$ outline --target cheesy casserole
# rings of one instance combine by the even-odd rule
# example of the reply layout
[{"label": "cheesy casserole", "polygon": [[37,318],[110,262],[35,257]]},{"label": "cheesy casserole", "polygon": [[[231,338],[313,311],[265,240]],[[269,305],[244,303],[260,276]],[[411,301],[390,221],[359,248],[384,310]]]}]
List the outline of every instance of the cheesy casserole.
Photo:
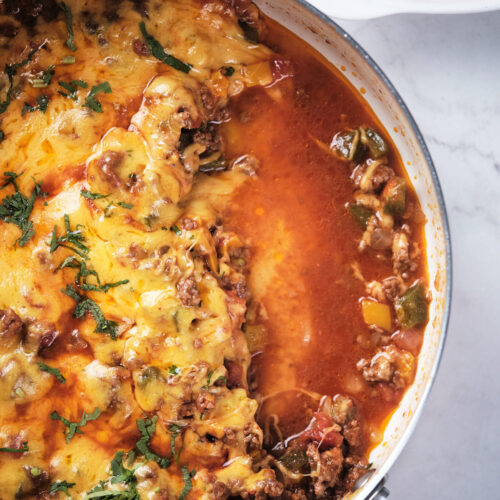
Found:
[{"label": "cheesy casserole", "polygon": [[[354,146],[362,147],[362,193],[349,208],[363,227],[362,246],[386,253],[389,268],[394,259],[397,289],[389,301],[381,284],[362,308],[371,335],[352,356],[368,355],[353,370],[352,398],[327,392],[301,391],[316,402],[314,410],[292,398],[286,403],[311,422],[300,434],[282,436],[274,409],[256,421],[259,402],[271,401],[249,386],[251,354],[261,353],[269,314],[247,284],[251,257],[246,240],[227,219],[238,193],[240,202],[256,183],[264,156],[251,146],[254,132],[245,133],[252,114],[236,107],[266,97],[259,105],[285,121],[287,99],[307,107],[305,97],[291,85],[295,70],[289,58],[260,43],[268,28],[251,2],[222,0],[22,1],[7,0],[0,4],[0,222],[0,500],[36,498],[186,500],[190,499],[342,497],[369,468],[365,451],[379,439],[360,427],[362,394],[372,402],[385,393],[385,416],[411,381],[415,357],[388,336],[409,314],[412,329],[426,322],[422,280],[412,285],[423,264],[396,264],[401,245],[408,244],[410,221],[399,221],[405,209],[405,182],[388,165],[386,144],[376,131],[363,126],[338,137],[331,147],[306,132],[307,154],[324,155],[323,163],[336,162],[338,171],[356,160]],[[349,295],[354,311],[365,284],[360,272],[348,283],[358,291]],[[276,150],[270,130],[260,137],[261,149]],[[308,350],[291,341],[279,344],[301,357]],[[277,224],[273,234],[280,242],[289,233]],[[241,129],[231,128],[231,113],[238,113]],[[294,363],[275,368],[276,378],[288,380],[281,370]],[[405,258],[419,262],[417,246]],[[349,240],[358,227],[348,219]],[[248,148],[235,154],[233,141]],[[284,258],[273,254],[273,270]],[[296,439],[287,452],[284,437]],[[266,206],[283,203],[271,195]],[[281,156],[288,158],[286,148],[278,148]],[[377,185],[377,171],[386,175]],[[350,191],[349,175],[341,173]]]}]

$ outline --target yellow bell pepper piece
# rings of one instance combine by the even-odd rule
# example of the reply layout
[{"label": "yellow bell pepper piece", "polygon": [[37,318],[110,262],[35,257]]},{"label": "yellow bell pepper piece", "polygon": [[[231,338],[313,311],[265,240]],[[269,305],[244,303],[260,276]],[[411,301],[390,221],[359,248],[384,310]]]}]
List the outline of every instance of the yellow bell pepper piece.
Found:
[{"label": "yellow bell pepper piece", "polygon": [[387,331],[390,331],[392,323],[390,309],[388,305],[380,303],[370,300],[364,299],[361,304],[362,310],[363,318],[366,324],[371,325],[375,325]]}]

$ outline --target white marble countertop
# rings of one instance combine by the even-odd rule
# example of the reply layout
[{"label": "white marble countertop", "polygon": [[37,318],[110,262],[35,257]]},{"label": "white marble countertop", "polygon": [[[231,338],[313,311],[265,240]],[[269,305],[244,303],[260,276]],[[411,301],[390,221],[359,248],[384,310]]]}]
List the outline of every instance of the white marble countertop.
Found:
[{"label": "white marble countertop", "polygon": [[453,16],[401,15],[366,21],[338,21],[368,52],[386,73],[404,99],[422,131],[435,163],[442,186],[451,224],[454,280],[451,321],[444,355],[437,380],[416,431],[389,475],[388,487],[394,500],[500,498],[498,481],[500,464],[500,320],[500,11],[491,13]]}]

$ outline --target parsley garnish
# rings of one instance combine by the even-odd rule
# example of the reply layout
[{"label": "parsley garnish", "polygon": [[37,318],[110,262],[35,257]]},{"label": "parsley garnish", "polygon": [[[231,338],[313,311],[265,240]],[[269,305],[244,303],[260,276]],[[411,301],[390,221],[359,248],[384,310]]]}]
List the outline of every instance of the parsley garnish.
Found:
[{"label": "parsley garnish", "polygon": [[96,323],[96,328],[93,332],[109,334],[112,340],[116,340],[118,333],[118,322],[107,320],[96,302],[89,298],[78,293],[72,285],[67,285],[64,289],[60,290],[78,303],[73,313],[73,317],[78,318],[82,318],[87,312],[91,313]]},{"label": "parsley garnish", "polygon": [[141,438],[136,442],[135,449],[143,455],[148,460],[157,462],[161,468],[167,468],[170,464],[170,458],[162,457],[150,450],[150,443],[155,431],[158,417],[156,415],[151,419],[146,418],[136,420],[137,426],[141,434]]},{"label": "parsley garnish", "polygon": [[58,420],[62,421],[67,428],[62,431],[66,438],[66,443],[69,443],[73,437],[77,434],[83,434],[80,428],[87,424],[90,421],[94,421],[100,416],[101,412],[100,408],[96,408],[92,413],[88,414],[84,411],[81,417],[80,422],[71,422],[65,418],[59,415],[57,411],[55,411],[50,414],[50,418],[53,420]]},{"label": "parsley garnish", "polygon": [[197,472],[193,469],[190,473],[187,466],[183,466],[182,469],[182,474],[184,482],[184,487],[179,497],[179,500],[184,500],[187,495],[191,490],[193,486],[192,483],[191,479],[196,473]]},{"label": "parsley garnish", "polygon": [[63,92],[60,90],[57,91],[59,94],[67,98],[69,98],[75,101],[78,99],[76,93],[79,87],[84,89],[88,88],[88,84],[84,81],[80,80],[73,80],[69,83],[62,81],[57,82],[61,87],[67,91],[67,93]]},{"label": "parsley garnish", "polygon": [[209,389],[211,383],[211,379],[215,370],[213,369],[209,371],[207,375],[207,382],[205,386],[202,386],[202,388]]},{"label": "parsley garnish", "polygon": [[33,106],[25,102],[24,103],[21,113],[23,117],[27,112],[31,113],[38,110],[42,111],[44,113],[46,112],[49,102],[49,97],[45,95],[40,95],[37,97],[37,101],[38,105],[37,106]]},{"label": "parsley garnish", "polygon": [[[170,440],[171,450],[171,457],[173,458],[175,455],[175,439],[178,435],[182,428],[182,427],[176,424],[172,424],[169,426],[169,430],[171,434]],[[177,455],[176,460],[177,462],[178,457]]]},{"label": "parsley garnish", "polygon": [[[129,280],[123,280],[112,283],[108,283],[101,285],[100,279],[98,273],[94,270],[87,268],[85,261],[79,261],[75,256],[69,256],[61,263],[58,269],[69,268],[80,268],[75,278],[75,284],[81,289],[85,291],[94,291],[107,293],[112,288],[118,287],[118,286],[129,283]],[[97,284],[88,283],[86,277],[93,276],[97,279]]]},{"label": "parsley garnish", "polygon": [[87,190],[82,190],[81,192],[81,196],[84,198],[93,200],[106,198],[110,196],[109,194],[105,195],[99,193],[95,193]]},{"label": "parsley garnish", "polygon": [[51,65],[45,71],[42,78],[37,78],[33,79],[32,86],[35,88],[42,88],[46,87],[50,84],[55,71],[55,66]]},{"label": "parsley garnish", "polygon": [[64,376],[61,373],[59,369],[51,367],[43,363],[39,362],[38,361],[38,365],[40,369],[40,370],[48,373],[56,377],[58,381],[62,384],[64,384],[66,380]]},{"label": "parsley garnish", "polygon": [[221,70],[222,74],[227,77],[231,77],[234,73],[235,71],[233,67],[229,66],[230,67],[223,67]]},{"label": "parsley garnish", "polygon": [[126,209],[131,209],[133,208],[133,204],[128,203],[124,202],[114,202],[112,201],[108,203],[108,204],[104,209],[104,213],[105,217],[111,217],[112,214],[110,214],[111,209],[116,206],[119,206]]},{"label": "parsley garnish", "polygon": [[32,221],[28,220],[33,210],[35,200],[37,196],[45,196],[41,189],[41,184],[34,181],[35,186],[29,199],[21,193],[16,182],[16,178],[23,174],[16,174],[13,172],[5,172],[4,177],[5,183],[0,187],[0,191],[10,184],[14,185],[15,194],[6,196],[0,203],[0,220],[17,225],[23,234],[16,240],[14,247],[18,244],[21,248],[25,246],[35,233]]},{"label": "parsley garnish", "polygon": [[5,66],[5,73],[7,74],[9,81],[9,87],[7,91],[5,100],[0,103],[0,114],[4,113],[7,109],[10,104],[12,98],[13,84],[13,77],[17,74],[17,69],[26,65],[31,61],[34,54],[38,51],[40,47],[31,51],[25,59],[18,63],[12,64],[13,65],[7,64]]},{"label": "parsley garnish", "polygon": [[170,365],[168,369],[169,374],[175,375],[179,375],[181,373],[181,369],[175,365]]},{"label": "parsley garnish", "polygon": [[146,44],[150,50],[153,56],[162,62],[176,69],[185,73],[189,73],[192,67],[192,65],[185,63],[173,56],[165,52],[161,44],[152,36],[147,32],[145,26],[144,22],[140,22],[139,25],[142,34],[145,40]]},{"label": "parsley garnish", "polygon": [[123,208],[127,209],[131,209],[133,208],[133,204],[128,203],[124,202],[117,202],[117,205],[121,206]]},{"label": "parsley garnish", "polygon": [[76,57],[71,55],[69,56],[64,56],[62,59],[62,64],[74,64],[76,60],[75,58]]},{"label": "parsley garnish", "polygon": [[54,483],[50,485],[49,493],[54,493],[58,491],[64,492],[69,498],[70,494],[67,488],[71,488],[77,483],[69,483],[65,481],[59,481]]},{"label": "parsley garnish", "polygon": [[66,18],[66,22],[68,34],[68,38],[67,39],[66,44],[72,51],[76,51],[76,47],[74,41],[74,35],[72,21],[72,14],[70,8],[64,3],[66,2],[61,2],[60,7],[64,12]]},{"label": "parsley garnish", "polygon": [[88,256],[89,248],[83,243],[85,239],[79,226],[74,230],[71,229],[70,222],[68,214],[64,214],[64,222],[66,233],[58,238],[57,233],[57,226],[54,226],[50,243],[50,254],[56,251],[58,247],[62,247],[67,248],[74,252],[85,260],[88,260]]},{"label": "parsley garnish", "polygon": [[[89,500],[94,498],[98,498],[101,500],[140,500],[140,496],[137,492],[136,487],[137,479],[135,475],[135,471],[137,467],[133,469],[126,469],[123,465],[123,461],[124,451],[118,451],[110,464],[111,466],[113,476],[110,480],[102,481],[88,492],[84,500]],[[124,483],[128,486],[128,490],[105,490],[107,483],[115,484],[120,483]]]},{"label": "parsley garnish", "polygon": [[58,267],[58,269],[61,269],[69,267],[70,268],[79,268],[80,266],[80,262],[77,258],[73,256],[68,256]]},{"label": "parsley garnish", "polygon": [[[108,293],[109,289],[117,287],[121,285],[129,283],[129,280],[122,280],[117,282],[111,283],[101,284],[98,274],[95,270],[88,269],[85,262],[81,260],[80,265],[80,269],[77,274],[75,278],[75,284],[81,289],[85,291],[96,291]],[[86,278],[90,276],[94,276],[97,281],[97,285],[95,284],[88,283]],[[68,263],[63,267],[77,267],[74,262]]]},{"label": "parsley garnish", "polygon": [[170,227],[170,230],[174,232],[176,235],[180,235],[181,234],[181,230],[177,227],[179,226],[174,225]]},{"label": "parsley garnish", "polygon": [[106,81],[92,87],[88,95],[85,99],[84,107],[88,107],[94,111],[99,113],[103,113],[102,107],[99,101],[95,97],[96,94],[100,92],[105,92],[103,93],[108,94],[112,92],[111,88],[108,82]]},{"label": "parsley garnish", "polygon": [[0,452],[20,453],[23,453],[29,451],[28,442],[26,441],[22,443],[22,447],[20,448],[12,448],[6,447],[0,448]]}]

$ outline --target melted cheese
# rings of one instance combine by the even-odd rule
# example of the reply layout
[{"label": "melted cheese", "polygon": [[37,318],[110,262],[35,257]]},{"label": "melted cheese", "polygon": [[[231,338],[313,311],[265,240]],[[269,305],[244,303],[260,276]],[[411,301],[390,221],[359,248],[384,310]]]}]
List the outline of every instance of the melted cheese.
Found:
[{"label": "melted cheese", "polygon": [[[213,176],[196,175],[204,147],[178,152],[181,131],[207,123],[209,112],[202,99],[203,87],[210,89],[221,108],[229,98],[250,85],[271,83],[271,50],[246,41],[234,15],[221,4],[171,0],[150,2],[149,19],[142,19],[129,1],[119,3],[116,22],[105,21],[102,2],[67,1],[72,12],[77,50],[73,54],[66,46],[66,24],[62,15],[49,24],[40,19],[32,35],[20,25],[19,34],[0,50],[1,61],[12,65],[27,56],[29,44],[45,44],[14,78],[15,98],[0,119],[5,138],[0,144],[1,172],[23,173],[17,180],[21,193],[30,193],[35,178],[49,194],[46,198],[37,197],[31,219],[36,233],[25,247],[13,246],[20,233],[16,225],[0,222],[0,310],[12,309],[37,331],[13,342],[0,338],[0,448],[29,443],[28,453],[0,453],[0,499],[28,498],[42,492],[26,471],[39,468],[51,483],[62,481],[76,484],[70,490],[72,498],[81,498],[100,481],[111,478],[110,463],[118,450],[129,451],[140,436],[135,422],[145,414],[159,418],[152,446],[163,456],[170,455],[171,423],[178,423],[183,429],[173,440],[181,455],[167,470],[136,456],[137,489],[142,499],[178,498],[185,484],[181,474],[181,465],[195,471],[189,498],[212,498],[214,480],[233,485],[239,480],[239,491],[255,493],[260,483],[275,476],[269,468],[259,469],[247,451],[246,438],[250,433],[262,441],[262,433],[254,421],[257,403],[249,397],[244,383],[250,355],[240,329],[245,311],[245,302],[221,288],[221,275],[235,272],[228,256],[220,260],[210,228],[215,225],[230,194],[249,177],[238,168]],[[69,284],[75,285],[76,268],[59,266],[68,256],[83,260],[64,245],[51,252],[50,241],[55,226],[58,236],[65,234],[64,215],[68,216],[71,230],[79,229],[89,249],[86,266],[98,274],[101,284],[128,281],[105,292],[78,290],[96,303],[106,318],[119,326],[116,341],[105,333],[95,333],[96,321],[90,313],[79,319],[70,318],[77,303],[60,291]],[[133,50],[133,41],[142,39],[138,26],[141,21],[168,52],[194,67],[187,75]],[[48,417],[54,411],[74,422],[97,407],[103,412],[66,443],[62,423]],[[91,87],[106,80],[113,92],[97,94],[103,114],[81,106]],[[76,101],[60,95],[57,81],[88,81],[88,89],[78,89]],[[227,360],[238,363],[242,371],[242,388],[226,388]],[[28,83],[52,64],[56,73],[47,89],[35,89]],[[47,110],[21,114],[23,102],[34,103],[41,92],[51,98]],[[199,304],[186,303],[180,292],[182,280],[190,280],[199,297]],[[64,385],[39,368],[39,362],[58,368],[67,380]],[[85,31],[85,10],[99,23],[98,36]],[[41,349],[42,332],[49,332],[56,340],[53,349]],[[105,194],[106,198],[88,199],[81,195],[82,190]],[[213,402],[202,411],[196,402],[201,395]],[[225,66],[235,67],[235,75],[226,78],[219,70]],[[181,228],[184,216],[196,221],[195,228]],[[68,66],[60,63],[66,55],[74,55],[76,62]],[[128,488],[123,483],[106,486],[117,490]],[[13,194],[11,185],[1,193]],[[3,100],[8,87],[4,78]],[[11,17],[2,18],[17,25]]]}]

